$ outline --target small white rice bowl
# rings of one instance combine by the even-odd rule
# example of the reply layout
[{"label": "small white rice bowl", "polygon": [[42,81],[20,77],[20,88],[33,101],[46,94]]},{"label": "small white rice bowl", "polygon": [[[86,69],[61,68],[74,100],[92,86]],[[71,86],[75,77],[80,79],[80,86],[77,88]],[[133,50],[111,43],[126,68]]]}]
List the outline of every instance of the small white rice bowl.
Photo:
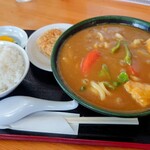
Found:
[{"label": "small white rice bowl", "polygon": [[14,43],[4,41],[0,41],[0,98],[1,98],[7,95],[13,91],[22,81],[25,77],[29,69],[29,60],[27,55],[24,49],[20,46]]}]

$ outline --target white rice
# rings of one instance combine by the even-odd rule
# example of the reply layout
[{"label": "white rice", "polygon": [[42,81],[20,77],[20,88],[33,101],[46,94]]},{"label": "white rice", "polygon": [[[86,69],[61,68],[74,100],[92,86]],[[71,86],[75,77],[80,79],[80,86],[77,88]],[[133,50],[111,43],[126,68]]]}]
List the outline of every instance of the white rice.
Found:
[{"label": "white rice", "polygon": [[18,83],[23,74],[25,69],[23,56],[20,53],[18,49],[10,46],[2,45],[0,47],[0,93],[4,91],[5,91],[13,86],[17,83]]}]

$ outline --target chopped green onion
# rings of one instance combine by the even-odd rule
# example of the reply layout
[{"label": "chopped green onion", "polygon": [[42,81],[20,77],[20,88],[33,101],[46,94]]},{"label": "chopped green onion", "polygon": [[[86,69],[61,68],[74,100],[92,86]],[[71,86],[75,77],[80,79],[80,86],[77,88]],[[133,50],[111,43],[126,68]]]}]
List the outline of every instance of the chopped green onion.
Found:
[{"label": "chopped green onion", "polygon": [[120,47],[121,41],[119,39],[116,44],[111,50],[112,53],[115,53]]}]

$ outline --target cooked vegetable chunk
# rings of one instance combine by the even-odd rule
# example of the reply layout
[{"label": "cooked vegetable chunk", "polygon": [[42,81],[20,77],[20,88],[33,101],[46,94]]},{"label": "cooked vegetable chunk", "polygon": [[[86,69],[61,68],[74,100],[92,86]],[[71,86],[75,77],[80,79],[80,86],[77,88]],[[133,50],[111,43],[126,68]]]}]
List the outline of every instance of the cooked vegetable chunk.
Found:
[{"label": "cooked vegetable chunk", "polygon": [[150,37],[146,42],[147,51],[150,53]]},{"label": "cooked vegetable chunk", "polygon": [[130,93],[133,99],[137,101],[136,102],[140,104],[142,107],[146,107],[146,106],[150,105],[150,85],[145,83],[136,82],[129,80],[131,81],[126,82],[124,85],[124,87],[128,93]]}]

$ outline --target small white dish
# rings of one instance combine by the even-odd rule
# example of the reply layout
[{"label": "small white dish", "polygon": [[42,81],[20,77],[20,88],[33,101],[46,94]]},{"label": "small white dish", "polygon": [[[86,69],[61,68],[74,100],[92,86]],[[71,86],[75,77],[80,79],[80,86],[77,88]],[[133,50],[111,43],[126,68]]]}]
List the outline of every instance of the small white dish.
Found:
[{"label": "small white dish", "polygon": [[[22,47],[14,43],[5,41],[0,41],[0,59],[5,63],[0,63],[0,67],[2,72],[1,73],[0,79],[5,82],[0,82],[1,85],[0,86],[1,89],[0,94],[0,98],[1,98],[8,95],[9,94],[15,89],[16,89],[23,80],[28,72],[30,63],[29,64],[29,60],[28,56],[25,51]],[[23,64],[23,70],[20,70],[21,67],[22,69],[22,65],[20,64]],[[11,67],[14,66],[15,66],[17,70],[14,70],[16,69]],[[6,61],[3,60],[5,60],[4,57],[7,56]],[[4,51],[7,49],[7,52]],[[11,56],[14,55],[13,57]],[[8,71],[10,70],[11,72]],[[14,77],[13,79],[11,78]],[[3,77],[4,75],[4,79]],[[15,51],[17,52],[14,52]],[[8,55],[9,54],[11,55]],[[20,57],[21,56],[23,57]]]},{"label": "small white dish", "polygon": [[28,38],[27,33],[22,29],[18,27],[14,26],[0,26],[0,36],[9,36],[13,38],[16,42],[16,44],[20,45],[23,49],[26,45],[28,40]]},{"label": "small white dish", "polygon": [[50,58],[41,53],[39,48],[37,44],[37,39],[45,32],[52,29],[59,29],[64,32],[66,30],[72,26],[72,24],[62,23],[59,23],[55,24],[51,24],[43,27],[39,29],[34,32],[33,33],[29,38],[28,42],[27,43],[26,50],[29,57],[29,61],[30,60],[32,64],[41,69],[47,71],[51,72],[52,71],[51,67]]}]

